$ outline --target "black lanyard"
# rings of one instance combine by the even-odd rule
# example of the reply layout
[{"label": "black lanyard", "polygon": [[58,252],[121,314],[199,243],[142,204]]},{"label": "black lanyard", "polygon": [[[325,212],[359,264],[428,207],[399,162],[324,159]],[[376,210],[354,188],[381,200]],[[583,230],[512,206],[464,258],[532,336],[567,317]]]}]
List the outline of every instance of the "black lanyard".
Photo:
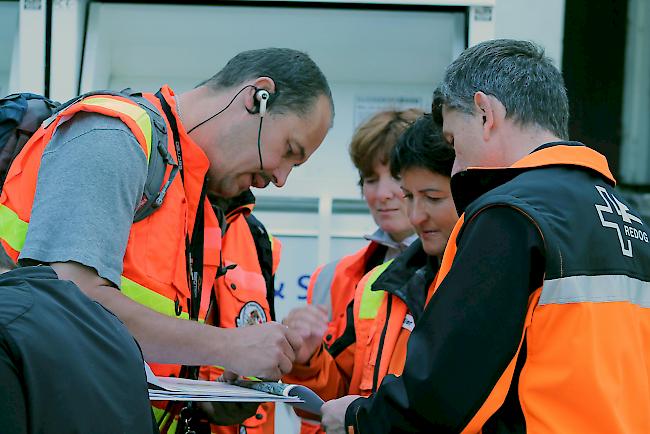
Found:
[{"label": "black lanyard", "polygon": [[[187,275],[188,284],[190,291],[190,297],[187,301],[189,317],[192,320],[198,321],[201,299],[203,278],[204,234],[204,204],[207,192],[207,185],[204,179],[197,207],[195,220],[191,239],[186,232],[185,243]],[[171,108],[159,90],[156,95],[160,101],[163,110],[171,128],[180,173],[183,184],[184,182],[184,171],[180,138],[176,119],[172,112]],[[176,314],[180,315],[178,308],[178,298],[176,301],[177,309]]]}]

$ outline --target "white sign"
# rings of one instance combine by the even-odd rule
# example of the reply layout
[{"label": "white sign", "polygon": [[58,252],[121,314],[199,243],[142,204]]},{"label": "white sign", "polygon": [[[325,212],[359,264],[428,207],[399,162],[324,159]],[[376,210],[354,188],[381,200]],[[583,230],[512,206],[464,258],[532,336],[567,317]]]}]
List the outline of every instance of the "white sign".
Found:
[{"label": "white sign", "polygon": [[354,129],[356,130],[359,126],[373,115],[381,111],[396,110],[404,110],[412,108],[418,108],[428,112],[424,105],[423,98],[415,96],[355,96],[354,117]]}]

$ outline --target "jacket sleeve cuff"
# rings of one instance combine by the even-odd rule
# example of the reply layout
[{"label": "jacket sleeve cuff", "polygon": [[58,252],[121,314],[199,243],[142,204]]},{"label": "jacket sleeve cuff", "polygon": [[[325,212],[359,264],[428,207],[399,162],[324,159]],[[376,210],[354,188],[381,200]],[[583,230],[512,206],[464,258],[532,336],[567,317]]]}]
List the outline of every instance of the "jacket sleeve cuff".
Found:
[{"label": "jacket sleeve cuff", "polygon": [[290,377],[302,380],[312,378],[316,376],[320,370],[323,362],[323,345],[321,345],[314,353],[308,361],[304,364],[294,364],[290,373],[289,374]]},{"label": "jacket sleeve cuff", "polygon": [[367,398],[360,397],[349,404],[346,411],[345,418],[345,424],[347,432],[353,434],[358,432],[358,428],[356,425],[356,416],[359,409],[363,403]]}]

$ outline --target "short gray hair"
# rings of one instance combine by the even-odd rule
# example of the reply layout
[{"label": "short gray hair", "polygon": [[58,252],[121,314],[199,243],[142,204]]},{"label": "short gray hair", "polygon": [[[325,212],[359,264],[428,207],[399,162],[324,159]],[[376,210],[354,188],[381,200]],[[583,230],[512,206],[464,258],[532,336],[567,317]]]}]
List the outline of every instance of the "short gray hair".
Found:
[{"label": "short gray hair", "polygon": [[549,58],[545,56],[543,48],[531,42],[503,39],[483,42],[467,49],[447,67],[443,81],[434,92],[433,111],[435,122],[442,123],[442,106],[470,114],[474,113],[474,94],[479,91],[497,98],[506,108],[506,116],[525,126],[537,126],[547,130],[562,139],[568,139],[569,104],[562,75]]},{"label": "short gray hair", "polygon": [[313,109],[317,98],[323,95],[328,98],[333,120],[334,114],[334,106],[330,88],[326,78],[314,61],[305,53],[296,50],[285,48],[266,48],[241,52],[227,62],[225,66],[211,78],[200,84],[215,90],[234,87],[251,79],[266,77],[273,79],[276,89],[276,95],[269,107],[269,113],[293,113],[301,116],[306,115]]}]

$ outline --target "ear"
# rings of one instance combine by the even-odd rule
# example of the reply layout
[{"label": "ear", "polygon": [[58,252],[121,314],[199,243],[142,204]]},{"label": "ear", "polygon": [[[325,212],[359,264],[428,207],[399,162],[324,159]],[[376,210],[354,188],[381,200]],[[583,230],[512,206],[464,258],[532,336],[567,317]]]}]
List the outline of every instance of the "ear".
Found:
[{"label": "ear", "polygon": [[273,100],[276,90],[274,81],[269,77],[264,76],[257,78],[254,82],[250,83],[251,86],[246,93],[245,104],[246,109],[250,114],[257,113],[255,106],[258,105],[258,108],[260,102],[255,100],[255,95],[258,90],[263,89],[268,91],[271,96],[267,102],[267,106]]},{"label": "ear", "polygon": [[494,133],[496,128],[501,125],[505,112],[501,103],[494,97],[479,91],[474,94],[474,108],[482,120],[482,135],[484,140],[487,142]]},{"label": "ear", "polygon": [[256,79],[252,84],[256,87],[260,89],[265,89],[271,93],[275,93],[276,89],[275,88],[275,84],[272,78],[264,76]]}]

